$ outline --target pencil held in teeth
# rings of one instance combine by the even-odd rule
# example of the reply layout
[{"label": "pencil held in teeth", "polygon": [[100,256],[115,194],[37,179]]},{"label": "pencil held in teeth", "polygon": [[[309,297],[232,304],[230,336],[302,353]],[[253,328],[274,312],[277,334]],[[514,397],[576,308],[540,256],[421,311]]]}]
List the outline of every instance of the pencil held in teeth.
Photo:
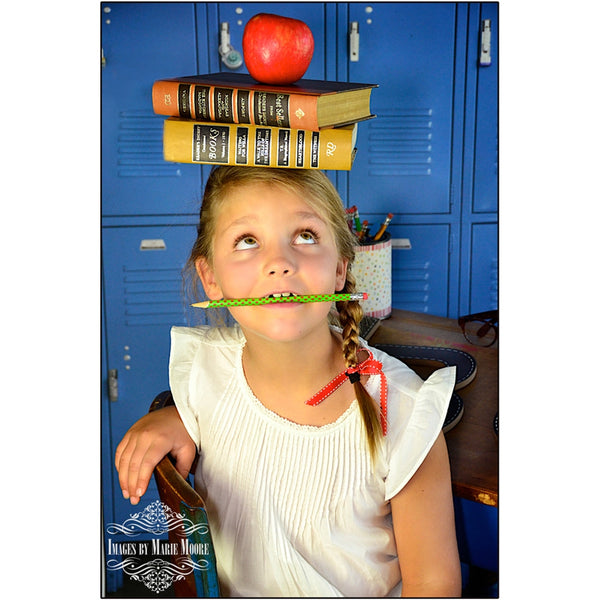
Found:
[{"label": "pencil held in teeth", "polygon": [[269,296],[260,298],[225,299],[204,301],[192,304],[191,307],[202,308],[236,307],[239,306],[253,306],[278,303],[306,303],[323,302],[356,301],[365,300],[369,297],[367,293],[361,292],[359,293],[319,294],[305,295],[296,295],[289,293],[273,294]]}]

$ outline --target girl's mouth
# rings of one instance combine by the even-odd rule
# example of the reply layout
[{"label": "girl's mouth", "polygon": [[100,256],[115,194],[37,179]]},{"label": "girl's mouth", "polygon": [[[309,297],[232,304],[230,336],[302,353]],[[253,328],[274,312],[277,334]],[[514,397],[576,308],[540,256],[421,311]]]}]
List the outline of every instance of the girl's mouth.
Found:
[{"label": "girl's mouth", "polygon": [[293,297],[298,295],[292,292],[281,292],[279,293],[273,293],[266,296],[264,297],[269,298],[280,298]]}]

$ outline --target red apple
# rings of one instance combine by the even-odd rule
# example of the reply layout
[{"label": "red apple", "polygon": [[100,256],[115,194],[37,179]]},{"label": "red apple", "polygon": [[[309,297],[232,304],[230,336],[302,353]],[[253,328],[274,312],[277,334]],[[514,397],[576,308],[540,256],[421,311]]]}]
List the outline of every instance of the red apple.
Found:
[{"label": "red apple", "polygon": [[307,70],[313,55],[314,47],[314,40],[310,29],[303,21],[273,14],[259,13],[252,17],[245,26],[242,43],[244,58],[249,74],[260,83],[275,85],[285,85],[293,83],[301,78]]}]

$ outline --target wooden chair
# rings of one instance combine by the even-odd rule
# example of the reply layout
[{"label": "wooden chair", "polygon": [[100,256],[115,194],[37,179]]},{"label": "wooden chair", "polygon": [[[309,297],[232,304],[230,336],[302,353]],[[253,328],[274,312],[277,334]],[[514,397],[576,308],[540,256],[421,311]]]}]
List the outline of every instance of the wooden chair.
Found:
[{"label": "wooden chair", "polygon": [[[177,517],[169,527],[169,542],[177,547],[188,551],[173,557],[173,564],[181,568],[182,578],[173,582],[173,586],[176,597],[219,597],[219,587],[217,575],[216,561],[204,500],[185,479],[178,473],[170,456],[166,456],[155,468],[154,475],[161,501],[167,507],[164,512],[172,511]],[[159,394],[151,404],[150,412],[155,411],[174,404],[170,390]],[[181,514],[185,519],[178,518]]]}]

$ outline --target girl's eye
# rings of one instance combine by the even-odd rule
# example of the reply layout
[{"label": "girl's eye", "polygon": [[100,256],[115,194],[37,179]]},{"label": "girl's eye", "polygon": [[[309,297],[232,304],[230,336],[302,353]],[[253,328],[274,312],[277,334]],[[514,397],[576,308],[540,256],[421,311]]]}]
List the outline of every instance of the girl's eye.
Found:
[{"label": "girl's eye", "polygon": [[307,230],[302,232],[297,236],[296,241],[297,244],[317,244],[317,235],[312,232]]},{"label": "girl's eye", "polygon": [[258,244],[257,240],[253,237],[248,235],[244,235],[236,240],[235,247],[236,250],[244,250],[249,249],[256,248]]}]

